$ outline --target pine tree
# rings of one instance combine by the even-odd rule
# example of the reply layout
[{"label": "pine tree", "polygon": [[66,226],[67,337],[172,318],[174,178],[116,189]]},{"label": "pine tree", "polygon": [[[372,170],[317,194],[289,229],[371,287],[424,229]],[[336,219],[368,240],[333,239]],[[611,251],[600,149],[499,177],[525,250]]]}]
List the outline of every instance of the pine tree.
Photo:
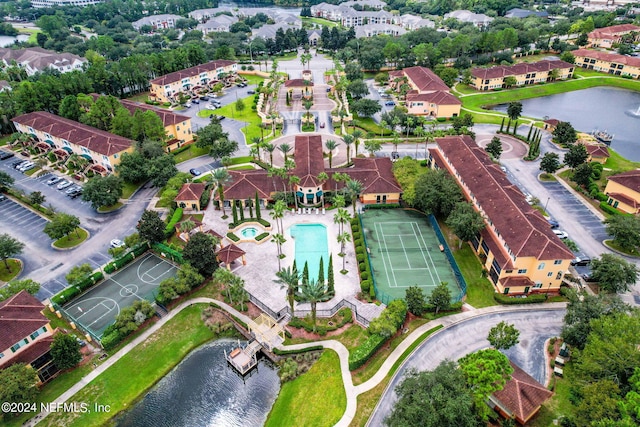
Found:
[{"label": "pine tree", "polygon": [[527,141],[530,141],[531,139],[532,132],[533,128],[533,123],[531,123],[529,131],[527,137]]},{"label": "pine tree", "polygon": [[324,264],[323,257],[321,257],[320,260],[319,265],[318,282],[324,284],[325,281],[324,276]]},{"label": "pine tree", "polygon": [[233,222],[236,223],[238,222],[238,218],[236,202],[235,199],[232,204],[232,210]]},{"label": "pine tree", "polygon": [[513,135],[516,135],[517,133],[518,121],[516,120],[514,124],[513,133]]},{"label": "pine tree", "polygon": [[334,296],[335,295],[334,276],[333,269],[332,254],[331,254],[329,259],[328,270],[328,285],[327,290],[330,296]]},{"label": "pine tree", "polygon": [[245,217],[244,216],[244,208],[241,201],[239,203],[238,209],[239,208],[240,221],[244,221]]},{"label": "pine tree", "polygon": [[260,202],[258,195],[258,193],[256,190],[255,199],[256,217],[259,221],[261,219]]},{"label": "pine tree", "polygon": [[503,130],[505,119],[503,116],[501,123],[499,133],[503,133]]},{"label": "pine tree", "polygon": [[253,200],[248,200],[249,212],[249,218],[253,218]]},{"label": "pine tree", "polygon": [[511,119],[509,117],[507,124],[505,133],[509,133],[509,131],[511,123]]},{"label": "pine tree", "polygon": [[302,275],[302,283],[304,284],[308,284],[309,282],[309,270],[308,263],[306,260],[305,262]]}]

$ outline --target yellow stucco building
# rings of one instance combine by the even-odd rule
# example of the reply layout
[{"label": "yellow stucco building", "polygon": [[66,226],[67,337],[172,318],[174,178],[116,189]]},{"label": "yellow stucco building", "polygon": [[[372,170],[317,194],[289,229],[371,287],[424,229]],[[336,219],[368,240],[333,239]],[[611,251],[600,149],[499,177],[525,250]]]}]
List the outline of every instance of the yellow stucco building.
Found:
[{"label": "yellow stucco building", "polygon": [[465,197],[484,218],[486,226],[471,243],[496,291],[507,295],[520,295],[534,293],[557,293],[574,255],[554,233],[543,216],[526,202],[524,194],[510,182],[497,164],[493,163],[487,154],[471,137],[466,135],[438,138],[436,148],[429,149],[429,162],[433,168],[446,170],[461,188]]},{"label": "yellow stucco building", "polygon": [[501,89],[506,87],[505,79],[512,76],[516,82],[511,86],[522,86],[543,83],[555,80],[565,80],[572,77],[574,69],[573,65],[564,61],[558,60],[543,60],[538,62],[528,63],[521,63],[509,66],[498,66],[486,68],[474,68],[471,72],[472,79],[470,85],[477,90],[485,91],[490,90]]},{"label": "yellow stucco building", "polygon": [[584,49],[580,49],[571,52],[575,58],[575,66],[615,75],[629,76],[633,78],[640,78],[640,58],[594,50]]},{"label": "yellow stucco building", "polygon": [[625,213],[636,214],[640,213],[640,170],[634,170],[608,177],[607,184],[604,191],[608,198],[607,203],[613,207]]}]

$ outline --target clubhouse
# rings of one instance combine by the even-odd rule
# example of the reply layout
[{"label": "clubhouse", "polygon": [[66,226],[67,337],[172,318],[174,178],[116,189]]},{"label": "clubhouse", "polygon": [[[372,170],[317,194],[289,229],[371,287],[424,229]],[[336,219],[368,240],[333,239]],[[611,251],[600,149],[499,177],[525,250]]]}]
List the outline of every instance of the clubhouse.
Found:
[{"label": "clubhouse", "polygon": [[[342,174],[346,174],[350,179],[357,180],[363,184],[363,189],[358,199],[364,204],[385,204],[398,203],[402,190],[392,172],[392,164],[390,158],[353,158],[353,167],[345,168],[326,168],[323,156],[323,143],[320,135],[299,135],[295,137],[294,157],[296,166],[288,175],[299,177],[299,182],[295,186],[295,192],[299,205],[307,207],[320,205],[323,201],[325,192],[341,190],[345,185],[345,180],[335,180]],[[269,175],[267,171],[256,170],[244,171],[228,171],[232,178],[231,182],[224,190],[225,205],[238,204],[245,206],[257,196],[262,205],[273,200],[276,193],[290,190],[289,180]],[[323,171],[327,176],[328,180],[322,180]]]},{"label": "clubhouse", "polygon": [[471,243],[497,292],[510,295],[524,295],[532,293],[558,293],[564,276],[574,255],[553,232],[545,218],[535,209],[528,204],[523,193],[509,181],[498,165],[492,162],[485,150],[478,146],[469,135],[437,138],[437,147],[429,150],[430,167],[446,170],[457,182],[466,198],[485,219],[486,226]]},{"label": "clubhouse", "polygon": [[477,90],[485,91],[488,90],[501,89],[506,87],[505,79],[511,77],[515,78],[515,84],[512,86],[522,86],[548,82],[559,79],[564,80],[569,79],[573,76],[574,66],[567,62],[559,60],[543,60],[538,62],[528,63],[521,63],[510,66],[498,66],[486,68],[474,68],[471,72],[472,79],[471,86]]}]

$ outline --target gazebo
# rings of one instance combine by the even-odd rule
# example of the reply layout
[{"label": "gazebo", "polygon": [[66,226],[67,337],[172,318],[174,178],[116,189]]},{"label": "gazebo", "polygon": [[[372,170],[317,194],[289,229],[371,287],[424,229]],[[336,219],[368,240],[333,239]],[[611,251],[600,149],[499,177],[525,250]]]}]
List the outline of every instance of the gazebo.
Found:
[{"label": "gazebo", "polygon": [[222,247],[216,254],[220,263],[224,263],[227,269],[231,272],[231,265],[236,259],[241,258],[242,260],[242,264],[246,266],[246,260],[245,256],[246,252],[241,249],[234,244],[230,244],[225,247]]},{"label": "gazebo", "polygon": [[220,248],[223,248],[224,247],[223,242],[223,236],[211,229],[208,229],[204,231],[204,233],[213,236],[219,242]]}]

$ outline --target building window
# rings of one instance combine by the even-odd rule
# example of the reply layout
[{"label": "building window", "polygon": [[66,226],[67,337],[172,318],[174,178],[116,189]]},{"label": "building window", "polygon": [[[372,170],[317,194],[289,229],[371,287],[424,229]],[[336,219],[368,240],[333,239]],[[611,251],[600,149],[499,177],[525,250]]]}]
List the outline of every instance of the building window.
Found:
[{"label": "building window", "polygon": [[542,282],[536,282],[534,286],[534,288],[541,288],[542,286]]},{"label": "building window", "polygon": [[547,277],[552,277],[553,275],[552,271],[551,273],[550,271],[547,275]]},{"label": "building window", "polygon": [[0,359],[4,357],[4,354],[2,353],[0,353]]},{"label": "building window", "polygon": [[538,270],[543,270],[545,266],[545,263],[543,262],[538,265]]},{"label": "building window", "polygon": [[525,274],[527,273],[527,269],[519,269],[518,272],[518,274]]},{"label": "building window", "polygon": [[560,280],[562,278],[563,272],[561,271],[559,271],[556,276],[556,280]]},{"label": "building window", "polygon": [[554,265],[560,265],[562,262],[562,260],[555,260],[554,263]]},{"label": "building window", "polygon": [[177,131],[180,131],[180,126],[177,126]]}]

